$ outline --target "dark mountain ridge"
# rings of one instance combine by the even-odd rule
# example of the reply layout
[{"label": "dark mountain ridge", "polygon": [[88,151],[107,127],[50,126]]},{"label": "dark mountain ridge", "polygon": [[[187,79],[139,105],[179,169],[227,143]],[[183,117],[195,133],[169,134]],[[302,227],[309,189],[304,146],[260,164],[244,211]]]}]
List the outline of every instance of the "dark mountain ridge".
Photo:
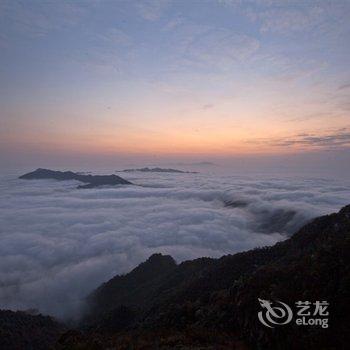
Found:
[{"label": "dark mountain ridge", "polygon": [[43,350],[52,349],[53,345],[56,344],[59,338],[67,329],[67,328],[50,317],[39,315],[34,316],[22,311],[15,312],[8,310],[0,310],[0,349],[5,350],[10,350],[14,349],[19,350]]},{"label": "dark mountain ridge", "polygon": [[[318,218],[306,225],[290,238],[271,247],[261,248],[216,259],[204,258],[184,262],[174,267],[173,263],[159,275],[156,271],[152,278],[135,281],[134,277],[140,266],[127,275],[113,278],[94,292],[88,299],[91,306],[91,314],[85,319],[84,327],[91,336],[97,328],[100,333],[112,334],[154,332],[163,331],[165,335],[170,331],[183,333],[199,332],[204,339],[210,334],[219,334],[228,341],[233,339],[240,344],[237,334],[244,338],[247,347],[263,349],[345,349],[349,339],[347,328],[350,324],[350,206],[346,206],[338,213]],[[325,300],[330,303],[331,309],[328,329],[313,327],[298,327],[292,324],[271,330],[260,323],[257,317],[260,307],[258,298],[270,300],[280,300],[291,306],[299,300]],[[165,262],[172,257],[159,255],[156,260],[152,257],[143,264],[143,268],[149,264],[148,271],[152,271],[164,258]],[[140,293],[138,298],[132,291],[129,295],[122,292],[124,285],[137,286]],[[126,323],[121,322],[127,310],[129,317]],[[205,345],[210,340],[206,339],[201,345]]]},{"label": "dark mountain ridge", "polygon": [[18,178],[30,180],[33,179],[53,179],[61,181],[70,180],[76,180],[87,184],[85,185],[80,185],[76,188],[92,188],[100,186],[109,185],[128,185],[132,184],[132,183],[114,174],[110,175],[88,175],[77,173],[70,171],[55,171],[47,169],[38,168],[34,171],[23,175]]},{"label": "dark mountain ridge", "polygon": [[91,315],[102,314],[111,310],[117,306],[122,305],[139,305],[147,303],[150,292],[155,290],[158,284],[157,282],[170,273],[177,266],[174,260],[171,256],[165,256],[161,254],[153,254],[146,262],[142,263],[126,275],[116,276],[107,282],[103,284],[88,297],[88,301]]},{"label": "dark mountain ridge", "polygon": [[[337,213],[320,217],[307,224],[290,238],[271,247],[259,248],[237,254],[224,256],[220,259],[202,258],[177,264],[170,256],[156,254],[127,274],[114,277],[95,290],[87,299],[88,310],[78,329],[65,332],[56,343],[52,343],[55,349],[173,349],[213,349],[277,349],[297,350],[308,349],[347,349],[350,341],[349,327],[350,321],[350,204]],[[298,301],[327,301],[329,305],[329,328],[323,328],[317,325],[299,326],[293,320],[289,324],[270,328],[261,324],[257,316],[261,308],[258,299],[281,301],[292,307]]]}]

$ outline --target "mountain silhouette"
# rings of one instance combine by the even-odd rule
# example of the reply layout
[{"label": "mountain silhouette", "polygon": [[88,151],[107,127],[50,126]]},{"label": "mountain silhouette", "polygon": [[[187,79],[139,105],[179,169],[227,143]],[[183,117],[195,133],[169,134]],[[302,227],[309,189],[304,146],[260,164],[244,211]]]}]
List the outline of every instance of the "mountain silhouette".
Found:
[{"label": "mountain silhouette", "polygon": [[[35,346],[41,336],[48,349],[120,349],[203,350],[260,349],[265,350],[347,349],[350,342],[349,325],[350,321],[350,209],[349,204],[337,213],[317,218],[307,224],[291,237],[270,247],[259,248],[219,258],[201,258],[177,264],[170,255],[155,254],[127,274],[115,276],[92,292],[86,299],[87,309],[84,317],[74,329],[67,330],[51,319],[9,311],[0,311],[0,341],[4,350],[40,348]],[[259,321],[258,314],[262,309],[259,300],[281,301],[293,308],[298,301],[325,301],[329,302],[328,329],[313,325],[301,326],[295,323],[295,314],[290,324],[268,328]]]},{"label": "mountain silhouette", "polygon": [[145,167],[144,168],[126,169],[117,172],[149,172],[168,173],[188,173],[195,174],[199,172],[188,171],[184,171],[176,169],[168,168],[161,168],[157,167],[153,168]]},{"label": "mountain silhouette", "polygon": [[[188,347],[197,344],[193,337],[201,338],[200,345],[213,349],[230,349],[240,346],[244,348],[275,349],[345,349],[350,340],[347,328],[350,322],[350,205],[345,207],[336,214],[327,215],[314,220],[302,228],[290,238],[271,247],[265,247],[223,257],[219,259],[202,258],[184,262],[175,266],[170,257],[158,255],[156,259],[149,259],[128,274],[115,277],[101,286],[87,298],[90,310],[83,323],[86,331],[87,340],[96,331],[108,338],[112,334],[130,334],[143,340],[150,348],[154,341],[150,335],[160,334],[166,339],[170,337],[179,337],[179,342],[188,342]],[[261,308],[258,299],[282,301],[293,307],[297,301],[327,301],[330,305],[329,328],[310,326],[297,326],[294,322],[276,329],[270,329],[260,323],[257,316]],[[165,268],[160,269],[165,261],[169,262]],[[123,318],[128,315],[124,324]],[[130,339],[129,344],[135,345]]]},{"label": "mountain silhouette", "polygon": [[110,175],[89,175],[81,174],[70,171],[55,171],[47,169],[39,168],[34,171],[23,175],[18,178],[30,180],[33,179],[53,179],[62,181],[67,180],[76,180],[87,184],[85,185],[80,185],[76,188],[84,189],[107,185],[113,186],[116,185],[128,185],[132,184],[132,183],[114,174]]}]

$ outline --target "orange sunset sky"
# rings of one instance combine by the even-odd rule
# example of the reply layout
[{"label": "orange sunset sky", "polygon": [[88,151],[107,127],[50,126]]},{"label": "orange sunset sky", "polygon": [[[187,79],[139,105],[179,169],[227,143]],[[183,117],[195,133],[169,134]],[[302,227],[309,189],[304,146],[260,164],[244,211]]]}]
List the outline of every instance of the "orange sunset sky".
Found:
[{"label": "orange sunset sky", "polygon": [[348,154],[350,143],[350,74],[349,67],[350,45],[350,1],[229,1],[180,1],[156,0],[152,1],[104,2],[86,1],[2,1],[0,5],[1,28],[0,161],[5,166],[15,159],[19,164],[29,159],[39,163],[44,154],[54,162],[55,157],[89,155],[93,156],[143,155],[148,156],[197,155],[201,159],[219,156],[280,155],[327,152]]}]

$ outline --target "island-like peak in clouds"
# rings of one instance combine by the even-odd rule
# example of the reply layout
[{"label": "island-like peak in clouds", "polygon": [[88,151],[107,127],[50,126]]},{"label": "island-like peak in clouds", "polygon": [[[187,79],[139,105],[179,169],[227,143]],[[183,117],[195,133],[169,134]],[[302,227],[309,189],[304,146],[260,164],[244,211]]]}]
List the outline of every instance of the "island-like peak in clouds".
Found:
[{"label": "island-like peak in clouds", "polygon": [[153,168],[145,167],[144,168],[126,169],[119,171],[116,172],[147,172],[166,173],[180,173],[195,174],[199,172],[190,171],[186,171],[170,168],[163,168],[157,167]]},{"label": "island-like peak in clouds", "polygon": [[18,178],[30,180],[33,179],[53,179],[62,181],[67,180],[76,180],[82,182],[87,184],[78,186],[78,188],[92,188],[100,186],[109,185],[128,185],[132,184],[132,183],[114,174],[110,175],[88,175],[80,174],[70,171],[55,171],[48,169],[39,168],[34,171],[23,175]]}]

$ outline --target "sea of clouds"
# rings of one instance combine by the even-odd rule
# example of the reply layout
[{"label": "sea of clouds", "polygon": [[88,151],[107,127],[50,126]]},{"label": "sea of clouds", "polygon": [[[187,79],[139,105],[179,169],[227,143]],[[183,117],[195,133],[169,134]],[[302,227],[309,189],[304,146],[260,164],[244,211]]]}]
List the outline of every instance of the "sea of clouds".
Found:
[{"label": "sea of clouds", "polygon": [[273,244],[288,237],[305,223],[314,217],[336,211],[350,202],[350,183],[329,179],[246,176],[194,174],[121,173],[123,177],[138,185],[109,188],[76,189],[78,183],[73,181],[61,182],[50,180],[19,180],[14,174],[0,177],[0,308],[21,309],[38,308],[40,312],[61,318],[78,317],[84,297],[100,284],[116,274],[127,272],[156,252],[171,254],[178,262],[202,256],[218,257],[222,255]]}]

